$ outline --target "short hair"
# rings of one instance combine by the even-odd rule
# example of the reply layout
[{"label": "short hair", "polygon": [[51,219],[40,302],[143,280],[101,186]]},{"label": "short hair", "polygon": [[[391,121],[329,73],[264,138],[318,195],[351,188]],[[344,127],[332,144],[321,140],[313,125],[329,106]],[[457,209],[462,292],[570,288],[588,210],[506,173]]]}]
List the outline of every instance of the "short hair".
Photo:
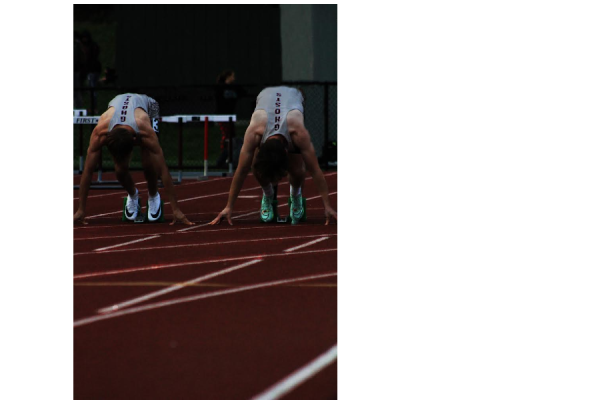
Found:
[{"label": "short hair", "polygon": [[266,140],[259,148],[253,167],[254,173],[259,177],[270,182],[278,181],[287,175],[288,171],[288,158],[284,143],[280,140],[276,139]]},{"label": "short hair", "polygon": [[134,140],[131,132],[123,127],[117,126],[110,131],[107,136],[107,141],[106,143],[109,151],[116,161],[124,161],[129,155],[133,149]]},{"label": "short hair", "polygon": [[234,70],[230,69],[225,69],[227,70],[223,70],[218,76],[216,82],[218,84],[224,84],[227,78],[233,74],[234,74]]}]

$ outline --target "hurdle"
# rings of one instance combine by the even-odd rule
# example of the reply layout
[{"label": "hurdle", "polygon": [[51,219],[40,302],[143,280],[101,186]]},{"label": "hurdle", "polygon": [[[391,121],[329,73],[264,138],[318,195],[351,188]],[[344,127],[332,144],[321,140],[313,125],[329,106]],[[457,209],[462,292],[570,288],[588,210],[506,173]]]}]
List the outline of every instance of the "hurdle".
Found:
[{"label": "hurdle", "polygon": [[[79,134],[80,141],[79,154],[79,173],[81,174],[83,170],[83,124],[80,125]],[[74,112],[73,116],[75,117],[82,116],[87,116],[87,110],[83,109],[75,109]]]},{"label": "hurdle", "polygon": [[231,176],[233,173],[233,155],[232,138],[230,138],[228,146],[229,160],[228,173],[218,172],[208,172],[208,122],[227,122],[232,123],[237,121],[237,115],[175,115],[173,116],[166,116],[158,119],[159,121],[167,123],[179,123],[178,139],[179,143],[178,150],[178,155],[179,179],[181,180],[182,169],[183,167],[182,163],[183,133],[183,123],[203,123],[204,134],[203,176],[205,180],[209,176]]},{"label": "hurdle", "polygon": [[[203,123],[204,143],[203,168],[204,166],[203,176],[198,178],[199,180],[206,179],[210,176],[233,176],[233,160],[232,141],[230,137],[228,148],[229,158],[229,172],[208,172],[208,122],[225,122],[234,123],[237,119],[237,115],[207,115],[199,114],[197,115],[176,115],[161,117],[153,120],[153,128],[158,132],[157,127],[158,122],[169,123],[176,123],[179,125],[178,136],[178,179],[173,183],[178,184],[182,183],[183,173],[183,123]],[[74,124],[80,125],[79,134],[80,141],[79,152],[79,174],[83,172],[84,163],[83,148],[83,125],[96,125],[101,117],[97,116],[87,116],[86,110],[74,110]],[[98,176],[97,181],[91,182],[90,189],[121,189],[122,187],[118,181],[102,181],[102,159],[101,157],[98,172]],[[75,185],[73,189],[78,189],[80,185]],[[83,112],[76,116],[75,111]]]}]

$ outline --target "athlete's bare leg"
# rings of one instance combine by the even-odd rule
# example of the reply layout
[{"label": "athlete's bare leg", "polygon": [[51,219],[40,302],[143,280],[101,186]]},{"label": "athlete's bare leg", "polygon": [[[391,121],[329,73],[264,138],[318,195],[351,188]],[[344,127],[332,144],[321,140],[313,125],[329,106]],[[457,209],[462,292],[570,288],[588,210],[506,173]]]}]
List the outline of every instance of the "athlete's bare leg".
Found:
[{"label": "athlete's bare leg", "polygon": [[150,151],[148,149],[142,148],[141,152],[142,158],[142,164],[145,178],[147,182],[149,195],[153,197],[155,196],[158,190],[158,171],[156,170],[156,166],[149,160],[151,159],[149,155]]},{"label": "athlete's bare leg", "polygon": [[288,154],[288,165],[289,167],[288,172],[288,176],[290,185],[296,188],[303,187],[306,172],[304,160],[300,154]]},{"label": "athlete's bare leg", "polygon": [[[304,160],[300,154],[288,154],[289,166],[289,170],[288,174],[290,185],[296,188],[303,186],[305,178],[306,170]],[[300,127],[304,127],[304,115],[298,110],[291,110],[286,117],[289,130],[294,130]]]},{"label": "athlete's bare leg", "polygon": [[131,197],[135,195],[135,185],[133,180],[129,171],[129,163],[133,153],[130,153],[129,157],[125,160],[121,162],[117,162],[115,159],[114,165],[117,179]]}]

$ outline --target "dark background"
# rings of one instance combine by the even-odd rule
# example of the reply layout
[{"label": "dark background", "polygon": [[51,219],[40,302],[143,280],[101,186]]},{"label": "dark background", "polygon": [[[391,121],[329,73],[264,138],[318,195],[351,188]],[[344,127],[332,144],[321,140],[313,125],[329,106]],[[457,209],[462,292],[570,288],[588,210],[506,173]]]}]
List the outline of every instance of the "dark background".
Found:
[{"label": "dark background", "polygon": [[279,5],[273,5],[175,5],[119,5],[114,9],[117,23],[116,66],[121,84],[128,86],[151,86],[213,84],[218,74],[225,68],[234,68],[238,75],[237,84],[269,84],[281,82],[282,73]]}]

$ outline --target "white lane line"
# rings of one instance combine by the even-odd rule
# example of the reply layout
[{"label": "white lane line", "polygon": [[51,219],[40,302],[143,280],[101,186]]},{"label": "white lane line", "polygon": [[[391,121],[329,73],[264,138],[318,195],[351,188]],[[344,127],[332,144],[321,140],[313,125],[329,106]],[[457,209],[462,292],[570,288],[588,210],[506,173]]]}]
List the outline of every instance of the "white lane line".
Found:
[{"label": "white lane line", "polygon": [[[121,249],[106,251],[107,247],[87,252],[74,253],[74,256],[96,254],[100,251],[104,254],[110,253],[121,252],[139,251],[158,250],[170,249],[175,248],[192,247],[216,245],[255,242],[277,240],[300,239],[315,237],[321,237],[326,234],[316,234],[314,235],[292,236],[286,236],[269,238],[249,239],[234,240],[228,241],[223,241],[200,243],[190,243],[178,245],[155,246],[149,247]],[[334,236],[338,234],[330,234]]]},{"label": "white lane line", "polygon": [[[319,195],[317,196],[311,197],[306,199],[307,201],[309,200],[318,199],[316,198],[321,198],[321,196]],[[329,195],[333,195],[337,194],[337,191],[329,193]]]},{"label": "white lane line", "polygon": [[[286,224],[273,224],[264,226],[243,227],[231,226],[231,227],[216,229],[209,229],[200,231],[190,232],[188,233],[192,234],[200,234],[212,232],[219,232],[224,233],[230,231],[246,230],[263,229],[277,229],[286,228]],[[88,240],[105,239],[125,237],[135,237],[146,236],[148,233],[137,233],[135,234],[130,234],[114,236],[96,236],[90,237],[74,238],[74,240]],[[306,225],[298,224],[295,229],[299,229],[303,227],[309,227],[312,225]],[[164,232],[160,235],[172,235],[176,234],[176,232]],[[104,226],[107,227],[115,227],[113,226]],[[129,226],[128,224],[123,226]]]},{"label": "white lane line", "polygon": [[216,291],[198,295],[184,297],[171,300],[153,303],[143,306],[134,307],[111,313],[99,315],[81,319],[74,322],[74,328],[91,323],[120,316],[126,315],[173,305],[212,297],[262,288],[267,287],[271,287],[290,283],[336,276],[338,272],[334,272],[289,279],[268,282],[244,286],[236,288]]},{"label": "white lane line", "polygon": [[[180,186],[180,187],[185,186],[189,186],[204,183],[212,182],[225,179],[230,179],[228,178],[216,178],[209,180],[205,181],[189,182],[182,182]],[[123,195],[123,193],[124,189],[114,189],[118,191],[118,192],[96,195],[94,195],[88,196],[88,199],[91,198],[103,197],[108,196],[119,195]],[[133,184],[138,185],[147,185],[147,181],[143,181],[139,182],[136,182]],[[149,190],[147,189],[143,189],[139,192],[141,193],[146,192]],[[76,197],[72,200],[77,200],[80,198]]]},{"label": "white lane line", "polygon": [[329,236],[324,236],[301,245],[290,248],[283,250],[285,252],[291,252],[295,250],[309,246],[325,240],[329,239]]},{"label": "white lane line", "polygon": [[261,259],[256,259],[251,261],[247,262],[231,267],[205,275],[199,277],[182,283],[178,283],[169,287],[134,298],[130,300],[115,304],[111,306],[102,308],[97,311],[100,313],[105,313],[114,312],[129,306],[135,304],[181,289],[193,284],[207,280],[217,276],[223,275],[233,271],[264,261]]},{"label": "white lane line", "polygon": [[[105,225],[82,226],[74,226],[74,230],[83,229],[93,229],[116,228],[120,229],[132,227],[139,227],[139,225],[132,223],[133,224]],[[207,212],[198,214],[209,214],[215,216],[219,213],[217,212]],[[176,232],[167,232],[164,234],[172,234]],[[241,212],[245,212],[248,210],[240,211]],[[257,210],[252,212],[258,212]],[[165,217],[169,214],[165,214]],[[204,224],[200,226],[208,225]],[[189,215],[194,215],[193,213]],[[110,213],[113,214],[115,213]]]},{"label": "white lane line", "polygon": [[337,359],[337,343],[327,351],[306,365],[261,393],[251,398],[251,400],[275,400],[280,398],[301,384],[332,363]]},{"label": "white lane line", "polygon": [[[230,193],[228,192],[222,192],[220,193],[212,194],[200,196],[189,198],[178,200],[178,203],[194,200],[224,195],[228,195]],[[98,217],[103,216],[122,213],[122,209],[118,211],[93,215],[86,218],[90,218],[89,219]],[[262,189],[261,188],[260,186],[250,188],[246,189],[242,189],[241,191],[246,191],[258,189]],[[170,202],[164,202],[164,205],[170,205]]]},{"label": "white lane line", "polygon": [[192,261],[168,264],[159,264],[146,266],[115,270],[78,274],[80,275],[74,275],[74,279],[81,279],[93,277],[113,275],[135,272],[162,269],[175,267],[197,265],[230,261],[235,261],[260,258],[273,257],[278,257],[294,255],[299,255],[315,253],[320,253],[337,251],[337,247],[332,249],[313,250],[290,253],[262,254],[234,257]]},{"label": "white lane line", "polygon": [[[204,198],[217,196],[221,195],[228,194],[228,192],[222,192],[222,193],[200,196],[186,199],[178,200],[178,203],[193,200]],[[93,215],[88,217],[90,219],[108,215],[117,214],[122,213],[122,209],[118,211],[100,214]],[[171,203],[169,202],[164,202],[164,205],[168,205]]]},{"label": "white lane line", "polygon": [[124,235],[104,236],[87,237],[81,238],[76,238],[72,239],[75,241],[88,240],[111,239],[114,238],[135,237],[145,236],[148,234],[126,234]]},{"label": "white lane line", "polygon": [[158,235],[154,235],[156,236],[152,236],[135,240],[115,245],[105,247],[96,249],[93,251],[97,252],[100,252],[104,250],[110,249],[127,245],[156,238],[161,237]]},{"label": "white lane line", "polygon": [[[210,221],[206,223],[202,224],[180,229],[175,232],[184,232],[195,229],[205,226],[210,225]],[[234,216],[230,219],[237,219],[246,216],[259,213],[259,209],[251,212],[235,216]],[[227,224],[226,220],[225,223]]]},{"label": "white lane line", "polygon": [[[117,191],[115,192],[105,194],[95,195],[89,195],[87,199],[92,198],[103,197],[107,196],[120,195],[124,196],[125,188],[120,188],[122,189],[113,189]],[[134,182],[134,185],[138,185],[147,184],[147,182],[145,181],[141,181],[139,182]],[[74,197],[73,200],[77,200],[80,198],[78,197]],[[141,193],[142,191],[146,191],[149,189],[143,189],[139,192]],[[79,183],[76,184],[79,185]]]}]

